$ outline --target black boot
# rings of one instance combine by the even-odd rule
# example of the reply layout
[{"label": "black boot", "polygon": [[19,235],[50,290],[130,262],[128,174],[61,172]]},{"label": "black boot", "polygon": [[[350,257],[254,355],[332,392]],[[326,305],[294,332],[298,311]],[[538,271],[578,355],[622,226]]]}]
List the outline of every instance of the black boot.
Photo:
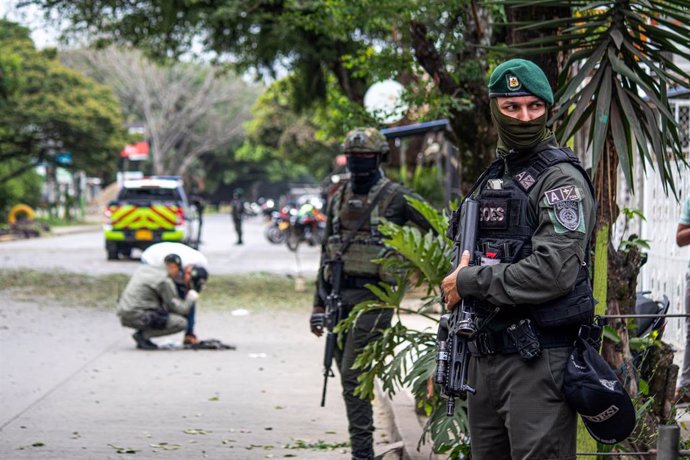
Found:
[{"label": "black boot", "polygon": [[352,453],[352,460],[373,460],[374,458],[374,453],[372,448],[368,448],[370,449],[353,450]]},{"label": "black boot", "polygon": [[142,331],[136,331],[132,336],[136,343],[136,348],[138,349],[151,350],[158,349],[158,346],[150,340],[145,338]]}]

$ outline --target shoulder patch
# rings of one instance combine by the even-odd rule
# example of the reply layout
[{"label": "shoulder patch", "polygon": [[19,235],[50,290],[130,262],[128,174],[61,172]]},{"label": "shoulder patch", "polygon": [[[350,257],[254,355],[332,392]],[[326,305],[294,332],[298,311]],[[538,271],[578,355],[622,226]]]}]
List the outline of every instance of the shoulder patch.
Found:
[{"label": "shoulder patch", "polygon": [[575,231],[582,233],[586,233],[583,205],[583,194],[580,188],[575,185],[568,185],[546,191],[543,195],[543,204],[548,210],[549,218],[554,227],[555,231],[560,234]]},{"label": "shoulder patch", "polygon": [[577,201],[562,201],[554,204],[554,210],[556,218],[562,226],[571,231],[575,231],[580,227],[581,217],[580,203]]},{"label": "shoulder patch", "polygon": [[525,190],[527,191],[537,182],[534,178],[530,173],[526,171],[522,171],[514,176],[514,177]]},{"label": "shoulder patch", "polygon": [[582,201],[582,195],[580,192],[579,188],[573,185],[569,185],[550,190],[545,192],[545,197],[548,205],[553,206],[560,202],[571,201]]}]

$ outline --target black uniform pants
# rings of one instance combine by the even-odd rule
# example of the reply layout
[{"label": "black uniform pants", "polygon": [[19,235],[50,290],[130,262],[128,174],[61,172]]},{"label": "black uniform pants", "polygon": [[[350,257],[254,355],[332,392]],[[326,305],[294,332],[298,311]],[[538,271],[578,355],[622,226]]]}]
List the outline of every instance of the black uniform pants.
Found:
[{"label": "black uniform pants", "polygon": [[576,444],[576,413],[566,402],[562,391],[565,369],[572,347],[544,349],[542,356],[531,362],[524,362],[518,354],[501,354],[472,357],[469,370],[469,383],[477,390],[475,395],[468,395],[469,422],[470,427],[472,460],[575,460]]},{"label": "black uniform pants", "polygon": [[233,222],[237,236],[237,240],[238,242],[242,242],[242,219],[233,217]]},{"label": "black uniform pants", "polygon": [[364,371],[360,369],[353,369],[352,367],[361,350],[370,342],[379,338],[383,329],[390,328],[393,310],[387,309],[368,312],[360,316],[354,327],[345,333],[342,350],[336,347],[335,357],[340,373],[349,426],[349,433],[353,453],[358,452],[365,452],[373,448],[373,434],[374,428],[371,400],[361,398],[353,393],[358,384],[357,378]]}]

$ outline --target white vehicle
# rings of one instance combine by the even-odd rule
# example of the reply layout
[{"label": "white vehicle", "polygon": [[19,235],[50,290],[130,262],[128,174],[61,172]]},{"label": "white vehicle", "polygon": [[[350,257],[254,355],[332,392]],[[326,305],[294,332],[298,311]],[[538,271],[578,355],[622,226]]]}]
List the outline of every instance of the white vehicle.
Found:
[{"label": "white vehicle", "polygon": [[199,241],[199,220],[196,210],[189,204],[181,178],[174,176],[155,176],[134,180],[125,180],[119,192],[117,199],[109,203],[105,211],[104,235],[108,260],[117,259],[121,253],[125,258],[130,256],[132,248],[144,249],[158,242],[165,241],[184,243],[196,249]]}]

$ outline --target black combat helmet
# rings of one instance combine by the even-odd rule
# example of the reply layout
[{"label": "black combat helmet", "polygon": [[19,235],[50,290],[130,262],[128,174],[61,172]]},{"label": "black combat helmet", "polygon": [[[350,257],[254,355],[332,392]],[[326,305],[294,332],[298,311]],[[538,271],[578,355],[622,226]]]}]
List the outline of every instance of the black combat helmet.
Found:
[{"label": "black combat helmet", "polygon": [[384,135],[378,130],[371,127],[365,128],[357,128],[349,132],[346,136],[343,146],[343,153],[347,154],[354,153],[379,153],[382,157],[382,161],[385,161],[389,152],[389,145]]}]

